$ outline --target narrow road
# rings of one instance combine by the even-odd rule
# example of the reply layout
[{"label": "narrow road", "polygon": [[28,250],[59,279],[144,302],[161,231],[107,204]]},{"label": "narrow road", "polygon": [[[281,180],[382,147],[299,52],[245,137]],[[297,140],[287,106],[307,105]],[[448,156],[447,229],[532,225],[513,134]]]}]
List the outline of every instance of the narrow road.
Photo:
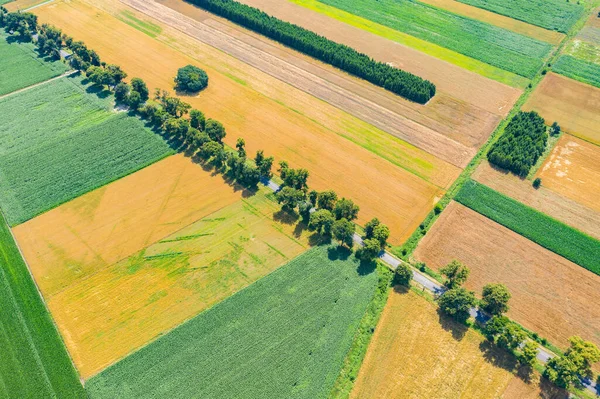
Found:
[{"label": "narrow road", "polygon": [[60,75],[50,79],[31,85],[24,88],[13,91],[0,96],[0,99],[2,99],[31,89],[48,83],[64,77],[69,76],[78,72],[77,70],[70,70]]},{"label": "narrow road", "polygon": [[[414,268],[409,264],[395,257],[387,251],[382,251],[379,255],[380,260],[386,264],[391,270],[395,270],[400,264],[407,264],[412,270],[413,276],[413,280],[437,297],[446,291],[446,287]],[[490,316],[477,308],[471,308],[469,312],[472,317],[479,323],[483,325],[490,320]],[[545,348],[538,346],[537,359],[543,364],[547,363],[550,359],[556,355]],[[600,395],[600,387],[593,381],[589,379],[579,378],[584,387],[596,395]],[[260,182],[275,192],[279,191],[281,186],[271,180],[264,179]],[[363,240],[359,234],[355,233],[353,239],[356,244],[360,246],[364,245]],[[311,211],[313,213],[314,207]]]}]

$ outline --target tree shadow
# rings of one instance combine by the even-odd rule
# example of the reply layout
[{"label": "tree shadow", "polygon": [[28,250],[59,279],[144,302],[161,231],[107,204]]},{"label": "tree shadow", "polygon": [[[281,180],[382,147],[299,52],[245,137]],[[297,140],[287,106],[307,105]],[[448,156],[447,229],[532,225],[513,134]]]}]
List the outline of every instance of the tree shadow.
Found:
[{"label": "tree shadow", "polygon": [[370,261],[360,260],[359,264],[357,268],[357,273],[361,276],[369,275],[370,274],[374,272],[375,272],[377,265],[376,261]]},{"label": "tree shadow", "polygon": [[558,387],[551,382],[547,379],[540,375],[538,386],[540,390],[540,397],[544,399],[566,399],[570,398],[569,392],[564,389]]},{"label": "tree shadow", "polygon": [[175,94],[178,96],[183,97],[187,97],[191,98],[199,96],[199,94],[205,90],[208,86],[203,89],[196,91],[189,91],[180,89],[174,86]]},{"label": "tree shadow", "polygon": [[273,213],[273,219],[277,222],[288,225],[293,225],[297,223],[300,217],[296,212],[289,212],[283,209],[279,209],[279,210]]},{"label": "tree shadow", "polygon": [[308,242],[309,246],[314,247],[314,246],[327,245],[331,243],[331,238],[329,237],[325,237],[315,232],[308,237]]},{"label": "tree shadow", "polygon": [[404,285],[400,284],[394,284],[393,287],[394,292],[400,294],[406,294],[410,292],[410,288]]},{"label": "tree shadow", "polygon": [[299,238],[302,234],[304,231],[308,230],[308,226],[305,221],[302,221],[302,220],[297,223],[293,232],[293,234],[295,238]]},{"label": "tree shadow", "polygon": [[[109,89],[105,89],[103,86],[94,84],[90,84],[85,88],[86,93],[91,94],[95,94],[98,98],[105,99],[112,95],[112,93]],[[81,82],[85,81],[90,82],[88,79],[85,79]]]},{"label": "tree shadow", "polygon": [[485,340],[480,343],[479,347],[485,359],[488,363],[492,364],[497,367],[504,369],[512,373],[516,370],[518,366],[518,362],[514,355],[507,351],[499,347],[495,344],[489,340]]},{"label": "tree shadow", "polygon": [[523,177],[518,175],[513,172],[500,167],[491,163],[492,162],[487,161],[490,167],[494,170],[502,174],[507,175],[511,175],[521,180],[522,181],[526,180],[527,177],[525,176]]},{"label": "tree shadow", "polygon": [[438,314],[439,322],[442,328],[446,331],[451,332],[453,338],[458,341],[461,341],[468,330],[470,328],[449,316],[445,314],[442,310],[438,308],[437,312]]}]

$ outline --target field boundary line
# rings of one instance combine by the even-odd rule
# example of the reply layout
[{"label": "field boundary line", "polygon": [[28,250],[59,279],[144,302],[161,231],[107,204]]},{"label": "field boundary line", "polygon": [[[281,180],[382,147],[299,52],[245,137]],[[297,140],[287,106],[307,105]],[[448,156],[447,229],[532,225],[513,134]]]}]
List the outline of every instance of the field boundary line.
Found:
[{"label": "field boundary line", "polygon": [[76,70],[70,70],[62,74],[38,83],[10,92],[0,96],[0,100],[29,90],[46,84],[59,79],[73,75],[80,72]]},{"label": "field boundary line", "polygon": [[29,12],[29,11],[34,9],[45,5],[51,3],[55,1],[56,0],[48,0],[41,3],[25,9],[23,11]]}]

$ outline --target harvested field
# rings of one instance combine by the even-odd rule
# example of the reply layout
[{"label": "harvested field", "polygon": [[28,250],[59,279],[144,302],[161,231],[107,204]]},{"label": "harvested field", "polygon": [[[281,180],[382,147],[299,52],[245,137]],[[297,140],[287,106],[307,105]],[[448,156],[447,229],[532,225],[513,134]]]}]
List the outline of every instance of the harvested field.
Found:
[{"label": "harvested field", "polygon": [[90,397],[160,397],[187,398],[191,397],[214,398],[320,398],[327,397],[337,377],[359,323],[374,292],[377,281],[377,272],[361,268],[357,259],[336,247],[316,247],[292,260],[288,264],[184,324],[89,380],[86,386]]},{"label": "harvested field", "polygon": [[600,145],[600,89],[579,82],[553,73],[548,73],[522,108],[526,111],[535,110],[550,124],[556,120],[564,131],[590,142]]},{"label": "harvested field", "polygon": [[415,258],[426,263],[430,268],[437,269],[456,259],[467,265],[471,271],[466,287],[480,293],[485,283],[500,282],[506,284],[512,295],[508,316],[557,345],[566,347],[570,336],[579,335],[598,344],[600,343],[600,308],[589,304],[600,301],[600,277],[553,253],[466,207],[452,201],[420,243],[415,253]]},{"label": "harvested field", "polygon": [[600,212],[600,178],[600,147],[568,135],[563,135],[550,155],[536,175],[542,179],[542,185],[557,193],[573,200],[592,209],[596,212]]},{"label": "harvested field", "polygon": [[273,0],[243,0],[244,3],[260,9],[273,16],[298,25],[318,33],[336,42],[345,44],[380,61],[390,63],[402,69],[418,75],[435,83],[439,92],[447,93],[457,99],[499,115],[506,115],[520,94],[520,90],[513,88],[440,60],[416,50],[338,20],[305,7],[285,1]]},{"label": "harvested field", "polygon": [[480,334],[438,314],[436,305],[403,288],[399,288],[391,292],[361,368],[350,398],[364,399],[375,398],[500,398],[515,376],[511,373],[516,367],[516,360],[506,352],[490,344]]},{"label": "harvested field", "polygon": [[[76,281],[137,252],[154,242],[239,199],[242,193],[224,183],[221,177],[211,175],[182,155],[175,155],[110,184],[82,196],[16,227],[14,233],[42,292],[47,296],[51,296]],[[65,264],[69,267],[56,267]]]},{"label": "harvested field", "polygon": [[527,36],[556,45],[560,43],[564,36],[562,33],[552,30],[545,29],[537,26],[490,11],[467,4],[470,1],[461,2],[454,0],[419,0],[425,3],[461,15],[491,24]]},{"label": "harvested field", "polygon": [[46,0],[19,0],[13,1],[9,0],[9,1],[5,6],[10,12],[14,12],[18,10],[25,10],[45,2]]},{"label": "harvested field", "polygon": [[[533,189],[531,181],[519,178],[512,174],[493,168],[488,162],[483,161],[471,177],[477,181],[501,193],[527,205],[587,234],[600,240],[600,212],[592,209],[579,203],[573,198],[571,190],[554,190],[544,176],[542,180],[541,188]],[[581,190],[584,187],[577,187]],[[595,147],[587,143],[591,147]]]},{"label": "harvested field", "polygon": [[[173,88],[172,79],[179,67],[191,63],[201,66],[210,75],[211,85],[198,96],[184,98],[211,117],[223,122],[229,134],[225,141],[234,146],[237,137],[245,137],[249,154],[263,148],[266,154],[274,154],[277,162],[284,159],[293,167],[305,167],[311,172],[310,185],[318,190],[332,188],[341,195],[355,200],[361,207],[361,224],[376,216],[392,227],[392,243],[398,244],[412,233],[443,192],[459,174],[459,169],[390,136],[320,101],[197,41],[188,42],[189,38],[183,34],[170,41],[180,43],[197,59],[203,60],[202,64],[174,50],[97,9],[76,1],[49,4],[35,10],[42,21],[55,24],[98,51],[103,60],[120,64],[129,75],[142,77],[150,87]],[[280,94],[274,97],[263,96],[262,91]],[[114,11],[119,12],[120,3],[116,1]],[[383,160],[378,153],[378,148],[382,148]],[[428,182],[416,176],[423,176]]]},{"label": "harvested field", "polygon": [[[262,277],[306,250],[308,246],[308,234],[287,223],[288,215],[280,212],[278,204],[264,195],[271,190],[264,188],[258,194],[238,201],[205,217],[116,263],[98,270],[92,275],[74,281],[62,291],[47,297],[47,302],[77,367],[83,377],[87,378],[169,330]],[[69,269],[69,262],[53,263],[54,269]]]},{"label": "harvested field", "polygon": [[2,70],[0,77],[0,96],[31,85],[44,81],[68,71],[68,67],[63,63],[59,61],[51,62],[47,62],[37,56],[34,44],[28,43],[8,43],[6,40],[7,36],[2,29],[0,32],[0,66]]}]

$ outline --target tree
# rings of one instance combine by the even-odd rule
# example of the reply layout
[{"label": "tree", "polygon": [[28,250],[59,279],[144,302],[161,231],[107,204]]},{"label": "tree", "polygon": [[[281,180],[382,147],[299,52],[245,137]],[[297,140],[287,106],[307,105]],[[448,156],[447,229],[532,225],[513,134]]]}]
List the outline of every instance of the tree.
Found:
[{"label": "tree", "polygon": [[199,154],[203,159],[208,160],[209,160],[217,155],[222,149],[223,151],[223,146],[220,144],[214,141],[208,141],[203,144],[200,148]]},{"label": "tree", "polygon": [[379,224],[373,229],[373,233],[372,234],[374,239],[376,239],[380,242],[381,248],[385,248],[388,239],[390,234],[390,230],[387,226],[383,224]]},{"label": "tree", "polygon": [[359,207],[352,202],[354,201],[344,198],[336,202],[333,212],[337,220],[338,219],[344,218],[351,221],[357,218],[359,210]]},{"label": "tree", "polygon": [[269,179],[273,176],[271,171],[274,160],[274,156],[270,156],[263,159],[259,166],[258,165],[261,176],[265,177],[265,178]]},{"label": "tree", "polygon": [[510,350],[514,350],[520,346],[525,340],[527,335],[516,323],[508,322],[503,331],[498,335],[496,341],[499,346],[506,349]]},{"label": "tree", "polygon": [[111,64],[107,65],[105,69],[108,75],[109,75],[112,82],[112,86],[114,86],[119,83],[128,76],[127,75],[123,70],[122,70],[120,66]]},{"label": "tree", "polygon": [[186,91],[195,92],[202,90],[207,87],[208,83],[208,77],[205,71],[195,66],[191,65],[186,65],[188,66],[183,67],[178,70],[177,75],[175,79],[176,87],[177,89]]},{"label": "tree", "polygon": [[394,284],[398,284],[406,286],[409,286],[411,281],[413,277],[413,273],[411,268],[407,263],[401,262],[396,269],[394,273],[394,277],[393,282]]},{"label": "tree", "polygon": [[493,315],[499,315],[507,312],[509,308],[508,303],[511,297],[510,293],[505,285],[500,283],[492,283],[484,286],[482,292],[482,301],[481,306],[483,310]]},{"label": "tree", "polygon": [[374,230],[380,223],[379,219],[378,218],[374,218],[365,224],[365,238],[370,239],[368,238],[373,238],[373,234]]},{"label": "tree", "polygon": [[141,79],[136,77],[137,78],[132,78],[131,82],[130,83],[133,91],[135,91],[140,94],[141,103],[145,103],[149,98],[149,91],[147,86],[145,82]]},{"label": "tree", "polygon": [[302,201],[304,194],[302,191],[294,189],[290,187],[283,187],[276,195],[277,201],[281,204],[283,209],[289,211],[293,211],[296,207],[300,201]]},{"label": "tree", "polygon": [[469,310],[475,306],[477,301],[473,292],[467,290],[461,287],[450,289],[441,295],[438,300],[439,306],[442,311],[456,320],[464,323],[470,316]]},{"label": "tree", "polygon": [[203,131],[205,130],[205,126],[206,120],[205,115],[200,111],[196,109],[192,109],[189,111],[190,121],[190,125],[195,128],[201,130],[199,131]]},{"label": "tree", "polygon": [[335,219],[330,211],[325,209],[319,209],[311,214],[310,217],[308,227],[312,230],[317,232],[317,233],[327,237],[331,235],[331,230],[335,221]]},{"label": "tree", "polygon": [[334,221],[332,228],[333,237],[349,248],[352,248],[353,244],[353,238],[355,231],[355,225],[351,222],[344,218]]},{"label": "tree", "polygon": [[469,273],[469,269],[465,266],[456,260],[454,260],[444,267],[440,269],[440,273],[446,277],[446,286],[451,289],[457,287],[461,285],[465,282],[468,277]]},{"label": "tree", "polygon": [[550,134],[554,136],[560,134],[561,130],[561,128],[557,122],[555,120],[552,125],[550,129]]},{"label": "tree", "polygon": [[537,363],[538,345],[536,342],[529,340],[524,345],[521,350],[521,355],[518,360],[523,364],[533,368]]},{"label": "tree", "polygon": [[143,103],[141,95],[137,91],[133,90],[134,91],[131,91],[127,99],[127,103],[132,110],[137,110],[142,103]]},{"label": "tree", "polygon": [[537,177],[538,178],[534,179],[533,184],[532,184],[535,189],[538,189],[541,185],[541,180],[542,182],[541,178]]},{"label": "tree", "polygon": [[128,84],[124,82],[121,82],[115,86],[115,100],[118,102],[125,102],[129,94],[130,88]]},{"label": "tree", "polygon": [[578,380],[578,371],[577,367],[570,358],[564,355],[556,356],[550,359],[547,363],[544,372],[544,376],[557,386],[565,389]]},{"label": "tree", "polygon": [[577,336],[569,337],[570,347],[565,353],[573,362],[576,366],[579,374],[587,377],[593,375],[592,370],[592,365],[600,361],[600,351],[596,345]]},{"label": "tree", "polygon": [[317,195],[317,204],[318,208],[333,211],[338,198],[336,193],[332,190],[322,192]]},{"label": "tree", "polygon": [[283,180],[283,185],[286,186],[292,187],[296,189],[305,191],[308,189],[307,180],[309,176],[309,172],[305,169],[292,169],[288,167],[284,168],[280,168],[281,172],[281,176]]},{"label": "tree", "polygon": [[209,137],[214,141],[221,143],[224,137],[226,136],[226,132],[224,126],[219,122],[215,120],[209,118],[206,122],[206,126],[205,130]]},{"label": "tree", "polygon": [[181,99],[174,97],[169,97],[168,95],[161,98],[161,102],[166,112],[175,117],[181,117],[187,113],[191,109],[191,105],[182,101]]},{"label": "tree", "polygon": [[504,332],[505,329],[510,322],[510,321],[506,316],[494,315],[485,325],[484,330],[489,339],[493,341],[495,337]]},{"label": "tree", "polygon": [[363,246],[356,251],[356,257],[366,262],[370,262],[378,258],[379,254],[381,250],[380,244],[378,240],[371,238],[373,239],[367,239],[363,240]]},{"label": "tree", "polygon": [[309,200],[312,207],[316,207],[317,203],[318,196],[318,192],[315,190],[311,190],[308,195]]},{"label": "tree", "polygon": [[238,152],[238,156],[241,158],[245,158],[246,157],[245,144],[245,140],[242,138],[238,138],[236,144],[236,148]]}]

